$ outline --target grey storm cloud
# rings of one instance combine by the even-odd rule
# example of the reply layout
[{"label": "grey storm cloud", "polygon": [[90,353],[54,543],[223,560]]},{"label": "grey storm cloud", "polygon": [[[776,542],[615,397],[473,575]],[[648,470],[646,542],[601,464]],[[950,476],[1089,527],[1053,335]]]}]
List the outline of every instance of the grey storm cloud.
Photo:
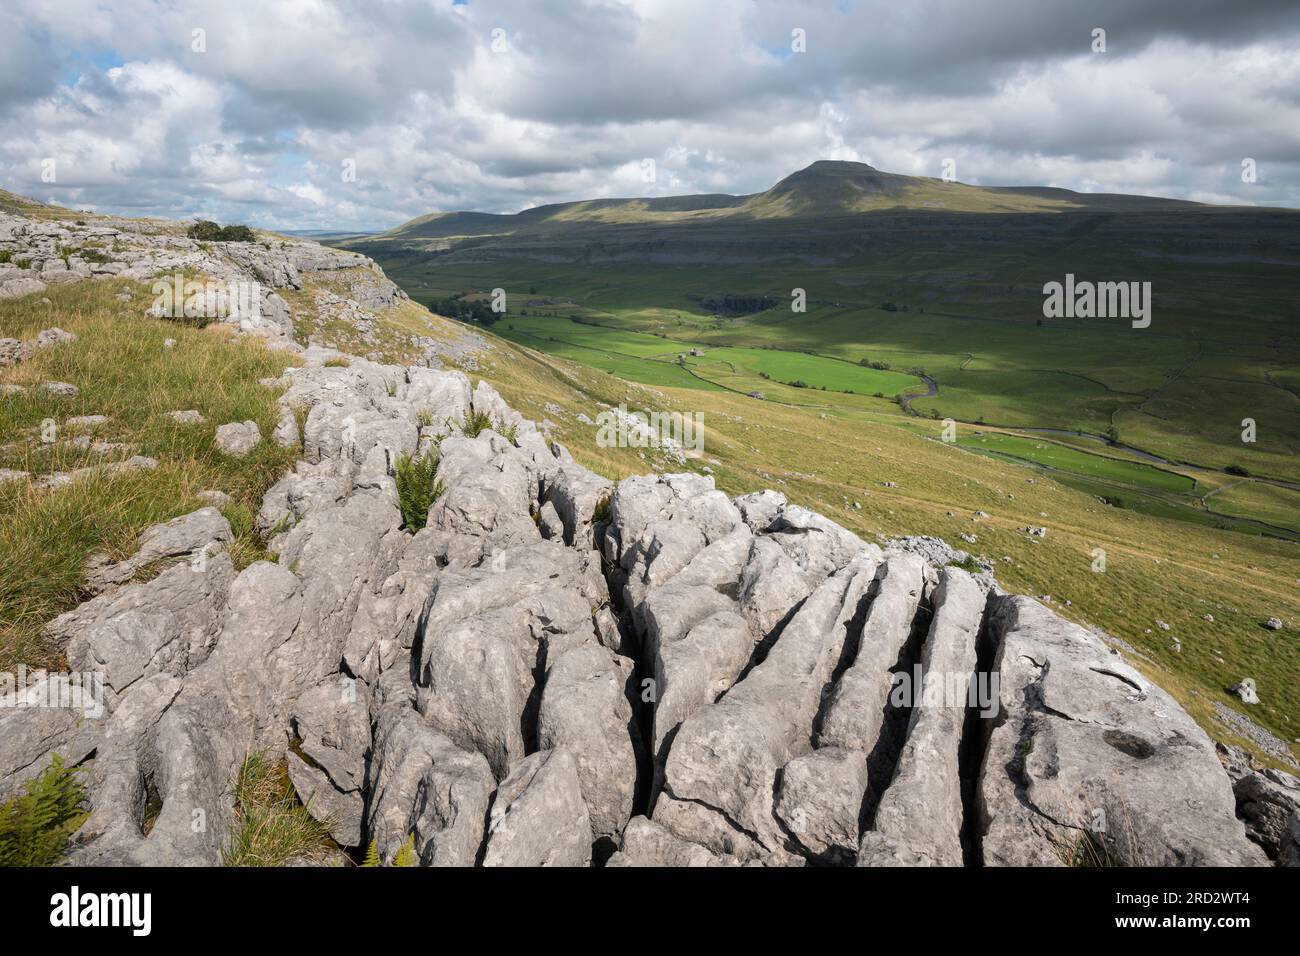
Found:
[{"label": "grey storm cloud", "polygon": [[[935,176],[948,158],[964,181],[1150,193],[1219,202],[1300,205],[1300,5],[1286,0],[1160,2],[1040,0],[765,2],[746,0],[475,0],[297,1],[11,0],[0,11],[0,186],[46,199],[116,212],[218,218],[278,228],[381,228],[425,212],[461,208],[506,211],[577,198],[698,192],[754,192],[817,158],[856,159],[898,172]],[[1247,156],[1260,164],[1257,183],[1242,183],[1239,164]],[[1106,53],[1091,50],[1095,29],[1105,30]],[[58,163],[55,183],[40,177],[47,159]],[[645,158],[657,164],[652,184],[640,175]],[[794,30],[805,38],[805,52],[791,49]]]}]

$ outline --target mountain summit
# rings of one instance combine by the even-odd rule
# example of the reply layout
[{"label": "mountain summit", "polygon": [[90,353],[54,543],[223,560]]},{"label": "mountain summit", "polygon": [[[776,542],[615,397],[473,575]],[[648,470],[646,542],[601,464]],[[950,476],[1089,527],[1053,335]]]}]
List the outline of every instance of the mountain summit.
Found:
[{"label": "mountain summit", "polygon": [[892,204],[898,201],[910,185],[925,181],[911,177],[883,172],[867,164],[847,161],[820,160],[785,177],[767,191],[752,198],[754,207],[773,208],[788,208],[792,214],[833,214],[859,210],[867,206],[876,207],[883,201]]},{"label": "mountain summit", "polygon": [[1175,208],[1203,208],[1194,203],[1152,197],[1078,193],[1065,189],[1042,187],[987,187],[883,171],[865,163],[835,160],[819,160],[787,176],[766,191],[748,195],[711,194],[659,197],[596,199],[540,206],[511,215],[467,211],[429,214],[410,220],[377,238],[394,240],[439,239],[524,234],[586,224],[640,224],[831,218],[885,211],[921,210],[956,213],[1055,213],[1078,210],[1147,211]]}]

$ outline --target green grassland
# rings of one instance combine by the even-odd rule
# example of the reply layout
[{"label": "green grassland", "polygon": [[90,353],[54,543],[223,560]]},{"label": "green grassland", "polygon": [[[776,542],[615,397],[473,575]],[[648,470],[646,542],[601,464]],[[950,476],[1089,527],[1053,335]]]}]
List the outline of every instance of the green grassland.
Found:
[{"label": "green grassland", "polygon": [[[541,349],[551,354],[578,362],[641,384],[710,389],[717,387],[706,380],[695,381],[690,372],[665,355],[646,354],[649,347],[661,351],[667,343],[650,336],[643,336],[647,343],[628,343],[631,334],[612,332],[608,340],[567,321],[554,319],[545,323],[503,322],[502,334],[514,341]],[[621,351],[630,347],[635,351]]]},{"label": "green grassland", "polygon": [[[434,261],[399,258],[389,270],[417,298],[492,286],[508,268],[510,315],[495,328],[512,339],[645,384],[752,391],[798,404],[829,404],[823,396],[787,396],[775,383],[799,380],[811,387],[882,396],[925,391],[904,386],[901,377],[920,370],[937,382],[937,395],[914,397],[910,407],[919,414],[975,424],[1062,429],[1107,435],[1170,460],[1220,470],[1236,465],[1256,475],[1300,481],[1300,401],[1277,372],[1278,353],[1243,332],[1239,345],[1209,344],[1195,335],[1152,334],[1121,324],[1018,321],[908,309],[811,300],[806,314],[780,306],[747,316],[720,316],[701,311],[698,300],[710,287],[753,289],[756,276],[718,270],[611,267],[585,270],[527,262],[441,268]],[[693,382],[662,365],[684,353]],[[1242,420],[1257,421],[1257,442],[1241,441]],[[864,371],[894,377],[877,383],[851,378]],[[537,295],[567,300],[563,306],[519,305],[542,302]],[[863,360],[889,366],[887,371],[861,368]],[[1262,512],[1243,516],[1278,524]]]},{"label": "green grassland", "polygon": [[646,384],[694,387],[710,390],[722,388],[745,392],[780,385],[865,395],[881,394],[891,397],[923,385],[916,376],[861,366],[844,360],[774,348],[699,347],[700,355],[692,354],[692,346],[659,334],[635,333],[593,324],[594,319],[575,320],[562,317],[531,315],[501,321],[493,330],[512,340]]},{"label": "green grassland", "polygon": [[891,396],[921,385],[917,377],[893,371],[867,368],[846,361],[775,348],[765,349],[730,347],[706,349],[702,356],[689,358],[687,363],[699,368],[702,373],[713,367],[724,366],[732,370],[747,369],[782,383],[804,382],[810,387],[857,394],[873,394],[877,392]]},{"label": "green grassland", "polygon": [[1249,481],[1241,481],[1229,486],[1206,501],[1206,507],[1217,513],[1239,517],[1261,519],[1300,533],[1300,490]]},{"label": "green grassland", "polygon": [[[1151,329],[1134,329],[1124,320],[1042,319],[1040,283],[1017,278],[1025,265],[989,261],[962,273],[949,262],[929,286],[902,273],[905,264],[862,257],[862,266],[720,265],[706,267],[614,264],[586,268],[523,259],[472,264],[398,253],[382,264],[412,295],[426,301],[446,294],[501,286],[509,291],[511,321],[523,332],[515,316],[565,318],[574,315],[605,330],[543,335],[560,341],[531,343],[556,353],[569,344],[627,355],[654,355],[658,345],[613,339],[615,333],[647,334],[672,340],[665,352],[706,346],[806,353],[855,364],[865,359],[904,374],[919,368],[938,383],[938,394],[913,401],[916,412],[960,421],[1018,427],[1051,427],[1108,435],[1171,460],[1222,469],[1234,464],[1260,475],[1300,481],[1300,390],[1284,368],[1300,363],[1300,342],[1292,328],[1291,305],[1280,296],[1288,273],[1279,267],[1246,291],[1234,276],[1169,273],[1163,283],[1193,286],[1174,300],[1184,307],[1162,313],[1158,296]],[[724,291],[771,295],[778,305],[756,315],[722,316],[705,312],[698,299]],[[1035,265],[1037,275],[1051,279],[1070,268],[1083,273],[1123,277],[1118,262],[1091,249],[1096,265]],[[1225,308],[1222,300],[1238,293],[1250,304],[1251,320]],[[795,314],[787,305],[792,288],[806,289],[809,311]],[[552,308],[520,305],[539,298],[528,290],[576,304]],[[638,370],[607,359],[597,367],[638,380]],[[1242,422],[1247,417],[1257,421],[1257,442],[1241,441]],[[834,386],[825,373],[818,380],[809,384]],[[1162,263],[1154,259],[1151,274],[1159,275]]]},{"label": "green grassland", "polygon": [[977,432],[968,432],[957,439],[957,443],[965,447],[1028,461],[1056,470],[1105,480],[1143,490],[1182,493],[1190,492],[1195,486],[1194,479],[1137,462],[1103,456],[1047,441],[1000,433]]}]

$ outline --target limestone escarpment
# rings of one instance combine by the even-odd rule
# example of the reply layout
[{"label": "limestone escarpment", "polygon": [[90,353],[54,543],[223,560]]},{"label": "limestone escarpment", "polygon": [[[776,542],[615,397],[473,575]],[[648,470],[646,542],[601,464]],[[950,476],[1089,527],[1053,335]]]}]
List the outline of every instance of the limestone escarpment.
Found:
[{"label": "limestone escarpment", "polygon": [[[40,770],[56,752],[83,769],[91,814],[75,840],[71,863],[217,865],[235,822],[233,783],[242,759],[257,749],[286,762],[295,791],[343,848],[375,846],[388,861],[409,838],[422,865],[939,865],[1064,864],[1092,856],[1124,863],[1252,865],[1266,859],[1237,816],[1232,785],[1208,738],[1175,703],[1094,636],[1035,603],[898,544],[882,548],[771,490],[729,498],[704,474],[641,475],[614,484],[588,470],[509,407],[492,388],[461,373],[352,359],[348,367],[326,364],[332,353],[309,349],[284,378],[285,441],[301,442],[301,461],[266,493],[256,521],[276,558],[237,571],[227,552],[232,533],[222,514],[208,507],[149,530],[139,556],[95,571],[103,592],[49,626],[73,669],[105,674],[104,714],[85,718],[67,708],[9,707],[0,710],[0,798]],[[444,488],[418,532],[403,526],[395,472],[399,456],[427,452],[437,443]],[[1251,789],[1252,833],[1266,833],[1280,859],[1288,825],[1281,785],[1267,780]],[[174,561],[149,581],[136,581],[138,569],[163,558]],[[964,693],[974,676],[992,695],[976,707]],[[494,427],[466,434],[471,417],[486,417]]]},{"label": "limestone escarpment", "polygon": [[179,224],[164,221],[93,217],[86,220],[41,220],[0,213],[0,252],[8,254],[0,266],[0,300],[43,292],[49,285],[96,278],[153,279],[180,274],[221,283],[239,282],[249,284],[249,296],[227,303],[221,318],[238,323],[242,331],[263,336],[280,345],[292,344],[294,331],[290,307],[281,292],[302,289],[308,277],[346,273],[347,296],[328,293],[330,310],[344,312],[358,322],[372,319],[365,310],[378,311],[406,298],[374,262],[364,256],[311,243],[269,236],[253,242],[204,242],[187,237]]}]

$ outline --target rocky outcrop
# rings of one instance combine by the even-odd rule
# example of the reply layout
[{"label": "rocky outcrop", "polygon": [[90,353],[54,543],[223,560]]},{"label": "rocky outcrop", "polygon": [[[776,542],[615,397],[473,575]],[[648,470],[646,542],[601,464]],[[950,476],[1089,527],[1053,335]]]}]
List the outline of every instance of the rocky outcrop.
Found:
[{"label": "rocky outcrop", "polygon": [[[30,358],[34,352],[51,346],[75,341],[76,336],[57,327],[53,327],[42,331],[29,341],[22,341],[11,338],[0,338],[0,368],[17,364]],[[18,284],[11,286],[7,283],[2,284],[9,289],[8,295],[0,294],[0,298],[13,297],[41,290],[41,289],[20,286],[21,280],[17,280]],[[26,288],[26,293],[20,290]]]},{"label": "rocky outcrop", "polygon": [[[383,859],[391,859],[408,836],[414,837],[414,848],[422,865],[451,866],[473,866],[479,857],[484,838],[486,816],[497,784],[483,755],[462,749],[434,728],[413,709],[409,696],[398,693],[378,711],[370,762],[368,831]],[[399,672],[389,672],[398,681],[405,676]]]},{"label": "rocky outcrop", "polygon": [[731,854],[745,859],[782,854],[790,848],[772,809],[778,774],[787,763],[811,750],[811,736],[822,698],[876,566],[878,553],[865,551],[821,584],[784,628],[767,656],[722,698],[685,721],[677,730],[663,768],[663,788],[653,814],[671,830],[717,853]]},{"label": "rocky outcrop", "polygon": [[576,763],[566,749],[538,751],[520,761],[499,785],[491,812],[484,861],[484,866],[586,866],[591,862],[592,836],[589,813],[581,792]]},{"label": "rocky outcrop", "polygon": [[[238,821],[233,787],[243,759],[257,750],[284,764],[301,801],[354,856],[372,842],[387,862],[408,842],[421,865],[1057,865],[1093,855],[1128,864],[1253,864],[1294,857],[1294,785],[1271,777],[1231,784],[1207,737],[1176,703],[1089,632],[953,566],[937,543],[875,545],[771,490],[729,498],[704,474],[642,475],[614,484],[586,469],[505,404],[492,388],[459,372],[385,365],[311,348],[285,376],[277,444],[301,449],[301,460],[266,493],[255,523],[277,558],[235,571],[229,524],[211,506],[146,531],[135,556],[91,569],[92,598],[50,624],[46,638],[77,669],[103,675],[102,714],[31,705],[50,679],[18,691],[0,712],[0,797],[59,755],[82,768],[91,814],[76,839],[71,863],[217,865]],[[287,242],[203,250],[179,236],[157,233],[139,260],[67,263],[76,274],[137,274],[212,257],[272,288],[296,288],[304,272],[358,267],[354,256]],[[420,527],[407,527],[398,506],[397,458],[436,450],[441,491]],[[0,224],[0,241],[33,255],[43,282],[61,272],[40,250],[74,235],[72,226]],[[494,424],[470,436],[462,427],[471,414]],[[387,301],[380,283],[363,294],[368,308]]]},{"label": "rocky outcrop", "polygon": [[1096,637],[1026,597],[1000,596],[991,601],[989,629],[998,649],[994,664],[1000,676],[1000,714],[991,732],[978,780],[978,805],[983,861],[989,865],[1061,865],[1082,852],[1127,865],[1244,865],[1262,862],[1264,856],[1247,840],[1236,814],[1232,788],[1208,737],[1167,694],[1121,660]]},{"label": "rocky outcrop", "polygon": [[[304,290],[310,277],[330,280],[340,291],[318,290],[320,319],[365,328],[376,321],[376,314],[407,299],[372,260],[358,254],[264,233],[251,242],[204,242],[189,238],[181,224],[159,220],[91,216],[83,220],[41,220],[0,213],[0,252],[8,252],[8,262],[0,264],[0,300],[38,294],[53,284],[100,278],[173,281],[178,274],[200,285],[182,292],[181,301],[152,302],[147,307],[153,314],[231,322],[247,333],[265,337],[281,347],[295,348],[293,320],[288,302],[277,290]],[[27,344],[0,340],[0,366],[23,360]],[[242,284],[233,294],[230,283]]]}]

